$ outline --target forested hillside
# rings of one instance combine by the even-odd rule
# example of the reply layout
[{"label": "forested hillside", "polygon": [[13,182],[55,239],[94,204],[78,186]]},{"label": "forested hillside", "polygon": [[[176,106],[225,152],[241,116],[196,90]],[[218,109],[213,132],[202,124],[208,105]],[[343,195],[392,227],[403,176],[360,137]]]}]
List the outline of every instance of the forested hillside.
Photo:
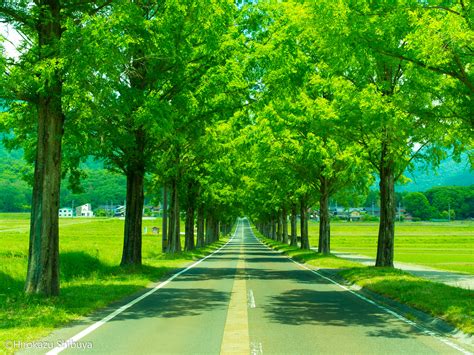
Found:
[{"label": "forested hillside", "polygon": [[[81,183],[81,193],[73,193],[68,187],[67,182],[63,183],[61,189],[61,206],[76,206],[86,203],[91,203],[94,209],[101,205],[110,204],[123,204],[125,197],[125,177],[111,172],[103,168],[103,164],[89,159],[83,166],[84,171],[87,176]],[[12,212],[29,211],[31,206],[31,187],[27,182],[31,177],[33,168],[23,160],[23,152],[18,150],[10,152],[0,143],[0,212]]]},{"label": "forested hillside", "polygon": [[[90,159],[84,165],[84,170],[87,176],[81,183],[83,192],[74,193],[67,187],[67,183],[62,184],[61,193],[61,206],[75,206],[86,203],[91,203],[94,209],[101,205],[122,204],[125,199],[126,181],[124,176],[112,173],[104,168],[102,163]],[[31,190],[27,182],[28,176],[32,172],[32,168],[24,161],[22,152],[18,150],[10,152],[0,143],[0,211],[7,212],[29,211],[31,202]],[[469,167],[468,159],[465,155],[460,164],[450,159],[443,162],[437,171],[427,171],[420,166],[414,172],[406,174],[412,181],[404,185],[397,186],[397,191],[404,192],[424,191],[437,186],[464,186],[471,185],[474,180],[474,176]]]},{"label": "forested hillside", "polygon": [[420,164],[413,173],[407,173],[406,176],[412,181],[404,185],[397,186],[397,191],[404,192],[425,191],[436,186],[464,186],[471,185],[474,181],[474,175],[472,171],[467,156],[463,156],[463,159],[458,163],[451,159],[448,159],[443,162],[438,169],[434,171],[424,169]]}]

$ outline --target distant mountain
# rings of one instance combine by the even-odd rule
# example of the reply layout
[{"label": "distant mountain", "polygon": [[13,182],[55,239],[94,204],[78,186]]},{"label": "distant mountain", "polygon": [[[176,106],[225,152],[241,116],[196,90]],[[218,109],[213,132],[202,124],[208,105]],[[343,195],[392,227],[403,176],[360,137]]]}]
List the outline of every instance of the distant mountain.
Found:
[{"label": "distant mountain", "polygon": [[474,184],[474,173],[470,168],[468,157],[465,154],[462,158],[460,163],[456,163],[453,159],[449,158],[443,161],[436,171],[426,171],[421,165],[417,166],[413,173],[407,173],[406,176],[412,180],[410,183],[396,186],[396,191],[401,192],[425,191],[435,186],[466,186]]}]

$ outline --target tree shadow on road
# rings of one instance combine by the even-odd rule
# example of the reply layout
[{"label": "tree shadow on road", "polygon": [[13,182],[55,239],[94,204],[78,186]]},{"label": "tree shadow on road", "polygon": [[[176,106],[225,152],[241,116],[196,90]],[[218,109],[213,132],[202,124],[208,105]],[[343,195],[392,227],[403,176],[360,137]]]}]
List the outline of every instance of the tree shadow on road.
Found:
[{"label": "tree shadow on road", "polygon": [[127,319],[160,318],[170,318],[188,316],[196,316],[201,314],[206,311],[218,309],[226,309],[228,305],[230,295],[226,292],[217,291],[212,289],[196,288],[183,289],[177,288],[163,288],[143,300],[125,311],[113,319],[113,321],[119,321]]},{"label": "tree shadow on road", "polygon": [[367,336],[374,337],[386,337],[389,333],[391,338],[411,338],[416,335],[411,333],[411,327],[407,325],[406,329],[400,329],[401,326],[386,328],[390,317],[377,308],[354,297],[346,291],[320,291],[304,289],[294,289],[275,296],[270,297],[270,301],[263,306],[266,317],[273,322],[290,325],[316,325],[341,327],[360,326],[364,326]]},{"label": "tree shadow on road", "polygon": [[262,280],[291,281],[304,284],[328,284],[328,281],[304,270],[300,270],[296,269],[292,270],[279,270],[260,268],[252,268],[238,269],[230,267],[208,267],[196,267],[181,275],[173,281],[176,282],[187,282],[215,280],[229,280],[233,279],[244,280]]}]

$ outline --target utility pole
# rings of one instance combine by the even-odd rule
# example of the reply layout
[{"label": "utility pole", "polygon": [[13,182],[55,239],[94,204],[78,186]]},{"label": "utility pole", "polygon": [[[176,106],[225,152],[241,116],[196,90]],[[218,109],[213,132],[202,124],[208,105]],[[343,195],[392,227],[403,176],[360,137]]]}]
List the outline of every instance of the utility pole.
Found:
[{"label": "utility pole", "polygon": [[72,217],[74,217],[74,212],[75,214],[74,207],[74,200],[72,200]]},{"label": "utility pole", "polygon": [[450,222],[451,218],[450,206],[450,202],[448,202],[448,222]]}]

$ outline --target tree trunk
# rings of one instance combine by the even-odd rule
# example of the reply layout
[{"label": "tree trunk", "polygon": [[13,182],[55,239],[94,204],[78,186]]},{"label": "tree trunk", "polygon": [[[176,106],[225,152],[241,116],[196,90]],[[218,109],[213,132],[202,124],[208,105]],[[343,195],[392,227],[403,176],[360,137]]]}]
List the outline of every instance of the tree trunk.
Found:
[{"label": "tree trunk", "polygon": [[283,228],[282,235],[282,241],[284,244],[288,244],[288,231],[287,214],[287,210],[285,206],[282,210],[282,230]]},{"label": "tree trunk", "polygon": [[197,214],[197,247],[202,247],[205,245],[204,236],[204,218],[205,220],[204,211],[204,207],[205,206],[201,205],[198,207]]},{"label": "tree trunk", "polygon": [[215,223],[214,225],[213,232],[214,230],[213,242],[217,241],[219,240],[220,228],[220,224],[219,220],[216,219],[214,223]]},{"label": "tree trunk", "polygon": [[301,212],[300,210],[301,216],[301,249],[310,249],[310,247],[308,235],[308,221],[307,210],[306,201],[303,197],[301,200]]},{"label": "tree trunk", "polygon": [[[48,296],[59,295],[59,221],[58,213],[59,209],[61,174],[61,151],[64,123],[64,116],[61,103],[63,86],[60,68],[52,69],[50,78],[43,78],[44,86],[39,95],[39,100],[37,105],[38,117],[36,155],[30,228],[28,264],[25,288],[26,293],[42,294]],[[40,60],[54,60],[60,58],[60,49],[59,44],[62,33],[61,26],[60,4],[59,0],[51,0],[47,2],[41,1],[40,15],[41,21],[37,24],[39,47],[39,54]],[[43,65],[49,65],[45,61]]]},{"label": "tree trunk", "polygon": [[124,233],[124,241],[121,265],[141,265],[142,261],[142,224],[144,197],[144,168],[132,168],[127,174],[126,210]]},{"label": "tree trunk", "polygon": [[382,160],[380,170],[380,209],[380,222],[379,227],[376,266],[383,267],[393,267],[394,251],[394,234],[396,209],[395,204],[394,181],[394,165],[393,161],[386,159],[384,152],[384,148],[382,156]]},{"label": "tree trunk", "polygon": [[271,224],[271,239],[276,240],[276,222],[274,217],[272,215]]},{"label": "tree trunk", "polygon": [[283,235],[282,226],[282,215],[280,211],[278,211],[277,216],[277,241],[282,242],[283,238],[282,233]]},{"label": "tree trunk", "polygon": [[195,249],[194,232],[194,221],[196,201],[196,194],[197,194],[194,181],[191,180],[188,182],[186,196],[187,194],[186,205],[186,210],[185,233],[185,250],[187,251]]},{"label": "tree trunk", "polygon": [[178,181],[176,181],[175,188],[176,189],[175,194],[175,202],[174,206],[175,210],[174,212],[175,218],[175,249],[176,252],[181,252],[182,250],[181,243],[180,214],[180,205],[179,196],[178,185]]},{"label": "tree trunk", "polygon": [[295,247],[298,246],[297,241],[297,212],[296,205],[294,202],[291,207],[291,211],[290,222],[291,228],[290,245]]},{"label": "tree trunk", "polygon": [[162,216],[162,252],[166,252],[168,244],[168,191],[166,183],[163,187],[163,195]]},{"label": "tree trunk", "polygon": [[319,233],[319,237],[318,252],[326,255],[330,253],[330,229],[329,206],[329,192],[328,179],[322,176],[320,179],[320,214]]},{"label": "tree trunk", "polygon": [[195,205],[191,204],[187,207],[186,213],[185,244],[185,250],[189,251],[195,249],[194,236],[194,206]]},{"label": "tree trunk", "polygon": [[173,193],[173,184],[172,182],[171,187],[172,187],[170,197],[169,215],[168,220],[168,233],[167,252],[171,252],[172,250],[172,241],[174,237],[175,231],[175,226],[176,224],[174,218],[174,214],[175,208],[174,210],[175,199]]},{"label": "tree trunk", "polygon": [[213,233],[212,229],[214,225],[213,220],[212,214],[208,212],[206,220],[206,234],[205,232],[206,240],[206,245],[211,244],[212,242],[213,237]]},{"label": "tree trunk", "polygon": [[181,249],[180,228],[180,209],[179,198],[178,183],[177,178],[174,178],[172,184],[172,212],[170,217],[171,221],[170,226],[169,251],[172,253],[181,252],[182,248]]}]

